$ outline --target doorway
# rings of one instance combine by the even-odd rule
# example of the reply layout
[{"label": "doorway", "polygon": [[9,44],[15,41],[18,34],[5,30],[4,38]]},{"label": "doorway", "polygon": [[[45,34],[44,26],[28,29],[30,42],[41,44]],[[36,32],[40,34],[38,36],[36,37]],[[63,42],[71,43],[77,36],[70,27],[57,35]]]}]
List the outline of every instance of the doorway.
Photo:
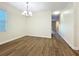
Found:
[{"label": "doorway", "polygon": [[60,19],[60,15],[53,15],[51,16],[52,22],[52,26],[51,24],[52,28],[52,35],[51,33],[52,38],[54,38],[52,37],[57,35],[59,31]]}]

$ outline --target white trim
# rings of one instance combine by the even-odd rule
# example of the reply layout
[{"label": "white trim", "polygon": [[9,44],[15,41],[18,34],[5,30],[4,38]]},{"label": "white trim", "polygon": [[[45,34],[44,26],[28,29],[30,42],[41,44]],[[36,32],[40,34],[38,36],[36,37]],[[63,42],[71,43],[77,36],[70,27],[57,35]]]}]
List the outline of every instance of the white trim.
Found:
[{"label": "white trim", "polygon": [[26,35],[29,36],[39,37],[46,38],[51,38],[51,36],[43,36],[31,35]]},{"label": "white trim", "polygon": [[0,45],[4,44],[17,39],[25,36],[24,34],[23,36],[19,36],[12,39],[8,39],[7,41],[1,42],[0,41]]},{"label": "white trim", "polygon": [[31,35],[26,35],[29,36],[39,37],[44,38],[49,38],[50,40],[51,36],[50,37],[48,36],[43,36]]},{"label": "white trim", "polygon": [[65,39],[59,31],[58,33],[65,41],[73,50],[79,50],[79,48],[78,48],[74,46],[69,44]]},{"label": "white trim", "polygon": [[75,47],[72,49],[76,50],[79,50],[79,47]]},{"label": "white trim", "polygon": [[0,41],[0,45],[4,44],[17,39],[25,36],[32,36],[45,38],[50,38],[52,37],[45,36],[41,36],[29,35],[22,35],[24,36],[19,36],[12,39],[8,39],[7,41],[1,42]]}]

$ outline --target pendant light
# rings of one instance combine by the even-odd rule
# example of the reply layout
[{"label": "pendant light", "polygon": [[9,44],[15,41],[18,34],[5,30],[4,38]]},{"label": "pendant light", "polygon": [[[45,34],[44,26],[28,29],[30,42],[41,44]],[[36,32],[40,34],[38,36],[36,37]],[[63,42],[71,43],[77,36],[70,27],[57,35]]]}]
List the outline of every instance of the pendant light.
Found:
[{"label": "pendant light", "polygon": [[32,13],[30,9],[29,8],[29,2],[26,2],[26,5],[27,9],[21,13],[23,14],[21,15],[28,16],[32,16]]}]

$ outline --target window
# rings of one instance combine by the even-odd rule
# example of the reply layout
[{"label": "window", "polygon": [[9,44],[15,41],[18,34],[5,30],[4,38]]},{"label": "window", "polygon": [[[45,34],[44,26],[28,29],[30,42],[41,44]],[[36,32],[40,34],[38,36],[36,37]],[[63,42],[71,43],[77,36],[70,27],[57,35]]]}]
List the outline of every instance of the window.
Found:
[{"label": "window", "polygon": [[0,32],[5,32],[6,30],[6,11],[2,10],[0,10]]}]

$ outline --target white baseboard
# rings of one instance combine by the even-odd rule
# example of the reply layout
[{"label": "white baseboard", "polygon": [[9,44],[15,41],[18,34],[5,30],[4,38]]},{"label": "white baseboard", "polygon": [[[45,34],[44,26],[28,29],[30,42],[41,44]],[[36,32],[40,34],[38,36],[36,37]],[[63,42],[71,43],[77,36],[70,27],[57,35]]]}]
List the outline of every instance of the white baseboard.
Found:
[{"label": "white baseboard", "polygon": [[41,36],[29,35],[21,35],[23,36],[19,36],[12,39],[8,39],[7,41],[1,42],[0,41],[0,45],[4,44],[8,42],[12,41],[25,36],[32,36],[45,38],[50,38],[52,37],[45,36]]},{"label": "white baseboard", "polygon": [[27,35],[21,35],[23,36],[19,36],[12,39],[8,39],[7,41],[1,42],[0,41],[0,45],[4,44],[17,39],[23,37]]},{"label": "white baseboard", "polygon": [[44,38],[51,38],[51,36],[43,36],[31,35],[26,35],[29,36],[39,37]]},{"label": "white baseboard", "polygon": [[79,47],[74,47],[73,50],[79,50]]},{"label": "white baseboard", "polygon": [[79,47],[75,47],[74,45],[69,44],[61,34],[62,33],[58,33],[65,41],[73,50],[79,50]]}]

